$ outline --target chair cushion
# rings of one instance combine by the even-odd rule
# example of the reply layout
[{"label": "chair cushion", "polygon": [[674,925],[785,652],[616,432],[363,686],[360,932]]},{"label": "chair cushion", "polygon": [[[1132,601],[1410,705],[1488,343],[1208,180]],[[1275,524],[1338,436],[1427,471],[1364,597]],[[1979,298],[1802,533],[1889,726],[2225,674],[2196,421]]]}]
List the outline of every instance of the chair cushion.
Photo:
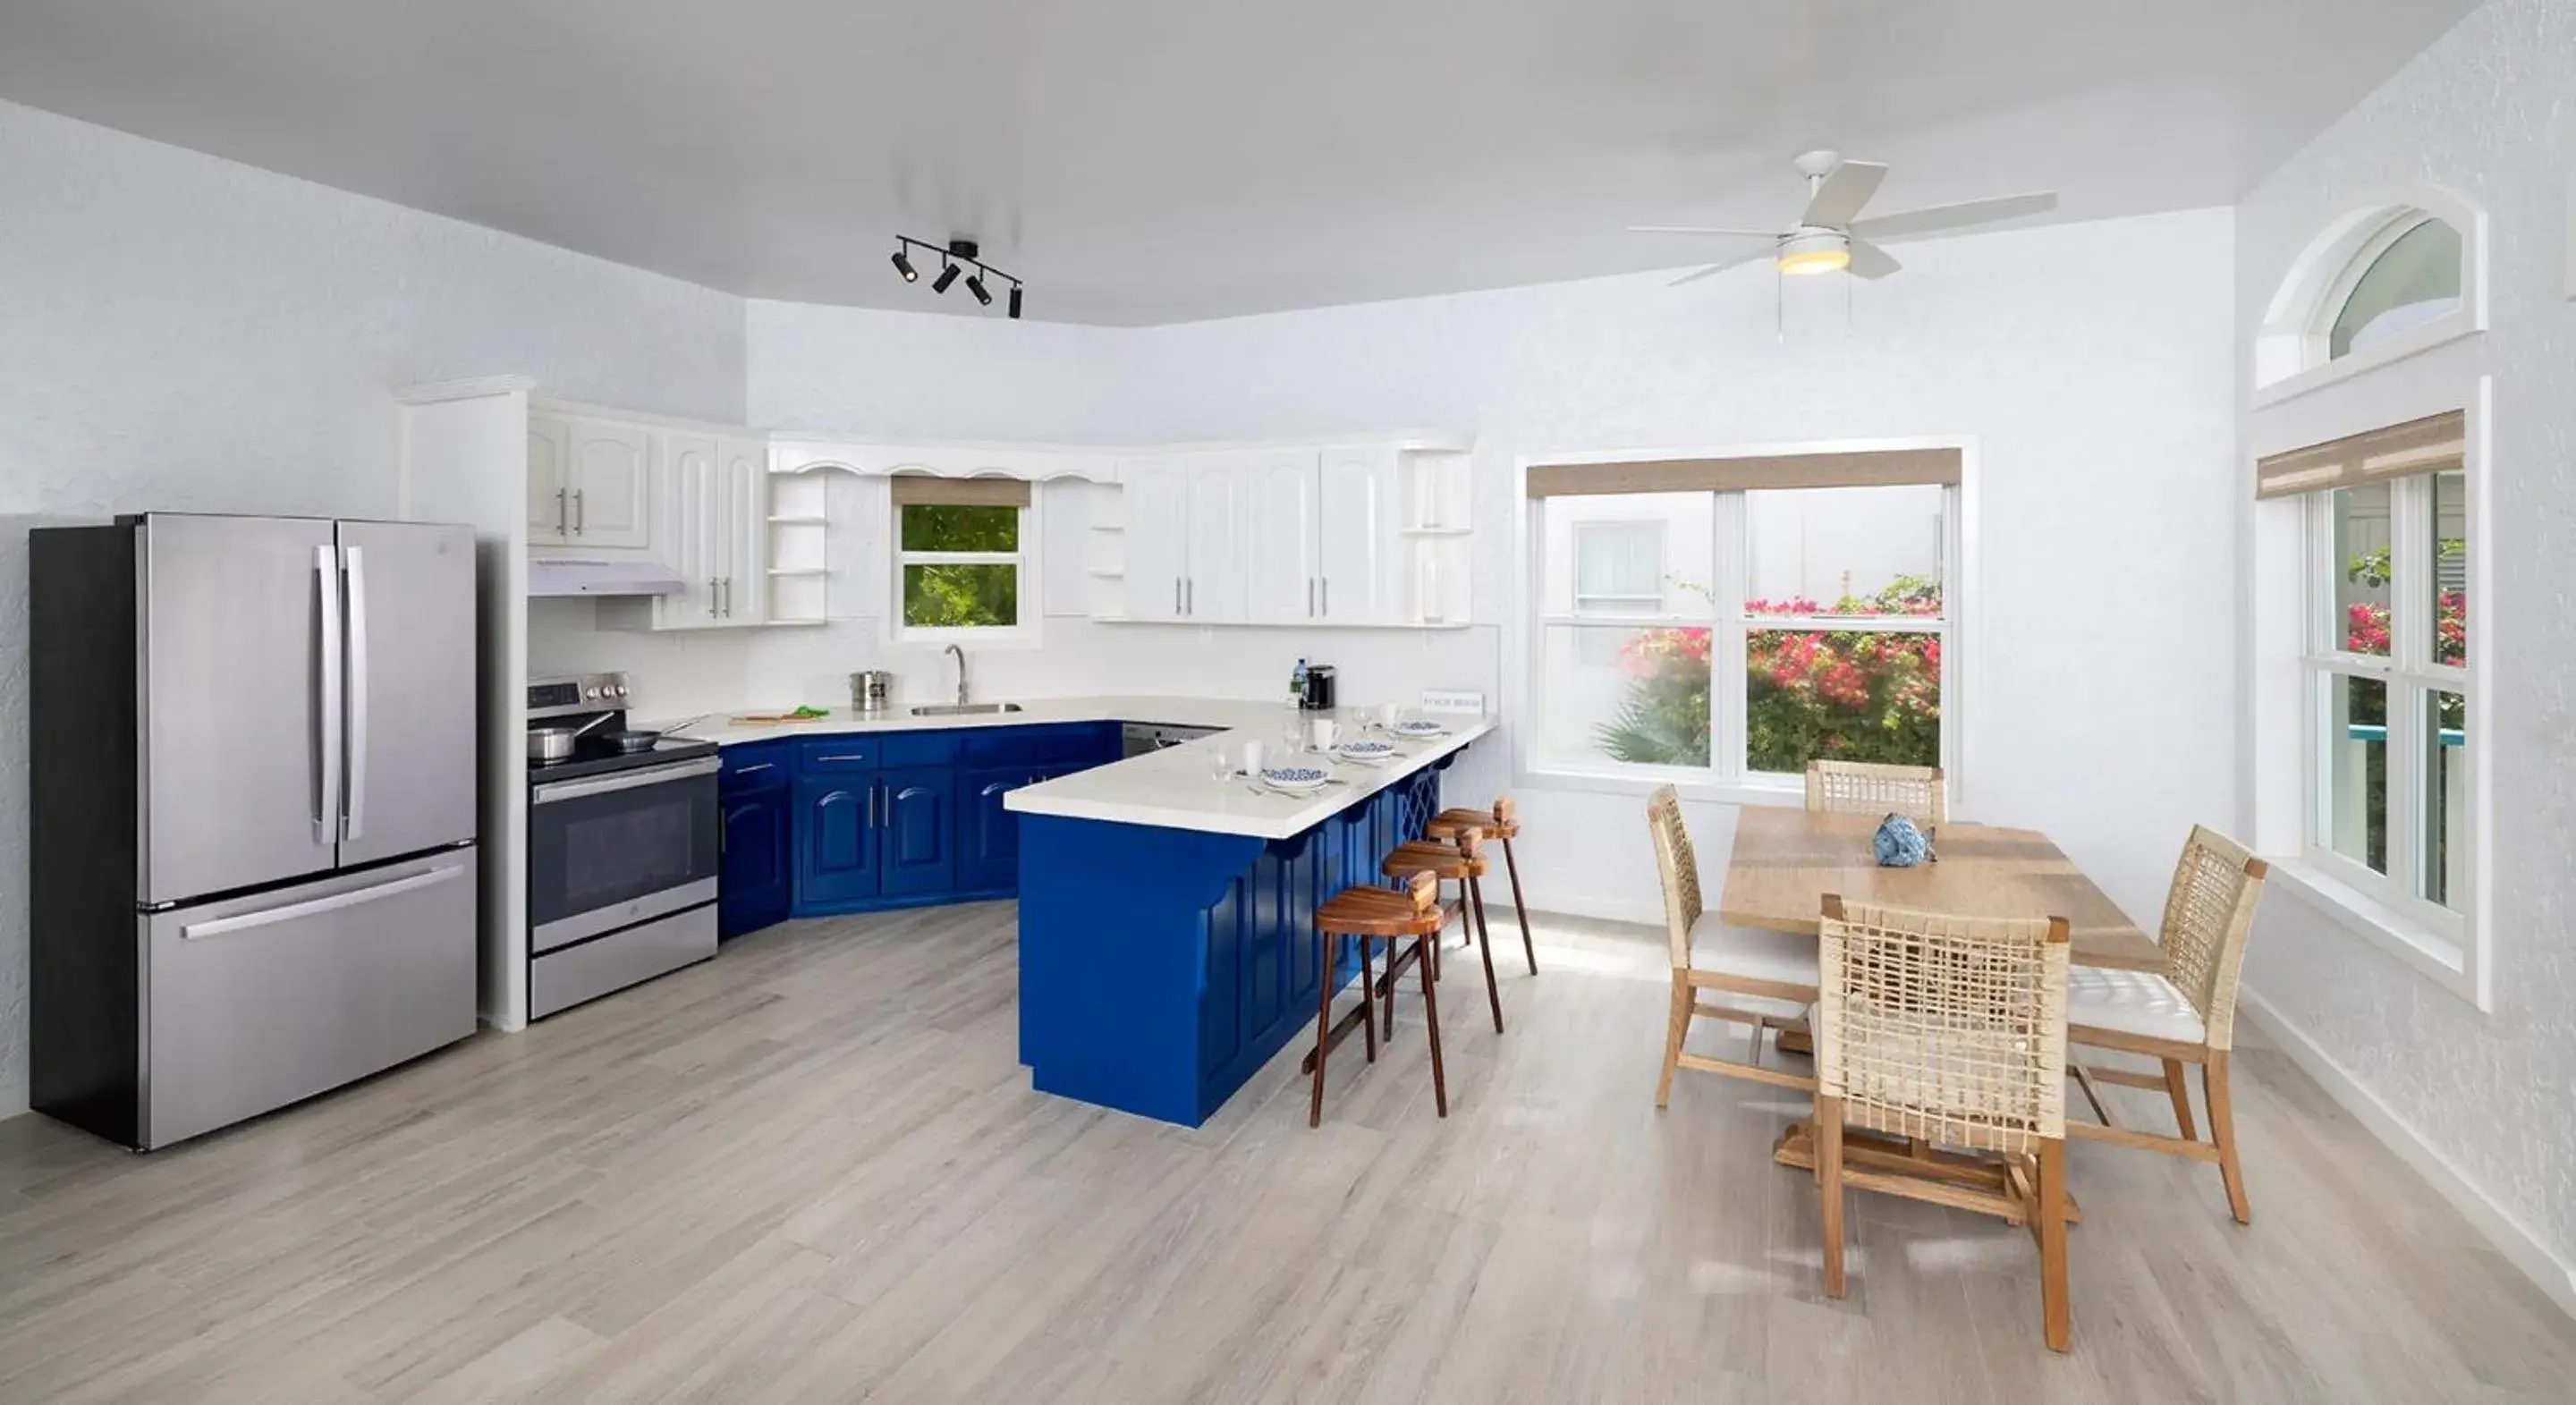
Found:
[{"label": "chair cushion", "polygon": [[2163,975],[2150,972],[2076,965],[2068,968],[2068,1019],[2070,1026],[2083,1026],[2190,1044],[2204,1043],[2207,1033],[2201,1017],[2179,989]]},{"label": "chair cushion", "polygon": [[1814,936],[1724,924],[1713,912],[1703,914],[1691,927],[1692,966],[1700,971],[1813,989],[1819,981],[1818,941]]}]

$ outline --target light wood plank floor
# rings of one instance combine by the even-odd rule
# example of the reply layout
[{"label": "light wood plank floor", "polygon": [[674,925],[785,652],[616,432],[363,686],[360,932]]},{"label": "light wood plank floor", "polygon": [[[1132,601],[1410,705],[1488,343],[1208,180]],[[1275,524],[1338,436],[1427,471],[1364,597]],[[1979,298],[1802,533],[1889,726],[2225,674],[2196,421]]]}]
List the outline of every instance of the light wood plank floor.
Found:
[{"label": "light wood plank floor", "polygon": [[[1509,1034],[1493,1036],[1472,974],[1446,981],[1453,1116],[1434,1119],[1416,1002],[1385,1061],[1337,1058],[1324,1128],[1309,1132],[1292,1048],[1206,1128],[1183,1131],[1032,1094],[1016,1061],[1012,908],[980,906],[786,926],[730,946],[717,961],[507,1037],[488,1036],[333,1097],[145,1159],[33,1116],[0,1123],[0,1399],[322,1402],[523,1400],[1236,1401],[2163,1401],[2563,1401],[2576,1375],[2576,1328],[2277,1053],[2242,1051],[2240,1104],[2257,1223],[2231,1224],[2214,1170],[2092,1145],[2072,1148],[2073,1182],[2089,1217],[2073,1236],[2074,1354],[2059,1359],[2041,1346],[2034,1255],[2023,1232],[1938,1208],[1859,1195],[1852,1297],[1821,1297],[1813,1183],[1768,1162],[1770,1138],[1798,1109],[1772,1091],[1684,1072],[1666,1114],[1650,1105],[1666,1000],[1661,937],[1646,930],[1547,920],[1536,979],[1501,950]],[[2162,1101],[2123,1093],[2142,1122]]]}]

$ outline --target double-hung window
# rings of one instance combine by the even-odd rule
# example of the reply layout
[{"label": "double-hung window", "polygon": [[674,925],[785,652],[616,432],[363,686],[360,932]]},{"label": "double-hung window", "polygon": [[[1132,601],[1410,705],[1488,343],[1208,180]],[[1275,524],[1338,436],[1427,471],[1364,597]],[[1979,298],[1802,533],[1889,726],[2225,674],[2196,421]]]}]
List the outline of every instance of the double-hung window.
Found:
[{"label": "double-hung window", "polygon": [[2305,857],[2315,868],[2442,932],[2457,936],[2468,904],[2472,850],[2468,716],[2476,681],[2468,634],[2472,587],[2464,414],[2452,412],[2268,458],[2259,465],[2258,494],[2300,497],[2305,515]]},{"label": "double-hung window", "polygon": [[1961,451],[1945,448],[1779,456],[1540,465],[1529,470],[1537,599],[1531,685],[1537,722],[1529,759],[1538,769],[1729,783],[1798,774],[1814,758],[1949,765],[1943,716],[1952,681],[1954,598],[1944,582],[1956,549]]},{"label": "double-hung window", "polygon": [[896,543],[894,581],[900,636],[919,639],[990,637],[1023,629],[1036,613],[1026,544],[1034,538],[1029,483],[1001,478],[952,479],[901,474],[890,481]]}]

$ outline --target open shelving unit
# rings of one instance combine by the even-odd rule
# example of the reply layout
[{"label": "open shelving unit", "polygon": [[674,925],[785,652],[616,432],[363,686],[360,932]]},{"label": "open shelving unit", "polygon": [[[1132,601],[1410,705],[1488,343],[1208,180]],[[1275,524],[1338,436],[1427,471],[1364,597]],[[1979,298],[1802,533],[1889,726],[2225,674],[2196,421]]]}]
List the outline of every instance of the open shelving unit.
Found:
[{"label": "open shelving unit", "polygon": [[773,475],[770,482],[768,582],[771,624],[821,624],[828,620],[831,534],[826,472],[804,472]]},{"label": "open shelving unit", "polygon": [[1471,618],[1469,590],[1472,573],[1472,458],[1465,452],[1414,451],[1404,455],[1401,480],[1403,519],[1397,534],[1409,549],[1405,578],[1407,613],[1416,625],[1433,627],[1463,625]]}]

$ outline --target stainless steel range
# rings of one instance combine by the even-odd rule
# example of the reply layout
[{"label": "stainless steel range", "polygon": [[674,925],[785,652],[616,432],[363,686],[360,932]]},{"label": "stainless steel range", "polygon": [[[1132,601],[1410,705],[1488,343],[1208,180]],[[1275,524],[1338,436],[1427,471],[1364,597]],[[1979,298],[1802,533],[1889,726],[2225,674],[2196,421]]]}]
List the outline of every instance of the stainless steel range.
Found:
[{"label": "stainless steel range", "polygon": [[626,731],[631,682],[622,672],[532,679],[526,691],[531,737],[543,729],[578,728],[569,756],[539,761],[540,747],[530,746],[528,850],[529,1012],[537,1019],[716,954],[719,855],[718,748],[709,741]]}]

